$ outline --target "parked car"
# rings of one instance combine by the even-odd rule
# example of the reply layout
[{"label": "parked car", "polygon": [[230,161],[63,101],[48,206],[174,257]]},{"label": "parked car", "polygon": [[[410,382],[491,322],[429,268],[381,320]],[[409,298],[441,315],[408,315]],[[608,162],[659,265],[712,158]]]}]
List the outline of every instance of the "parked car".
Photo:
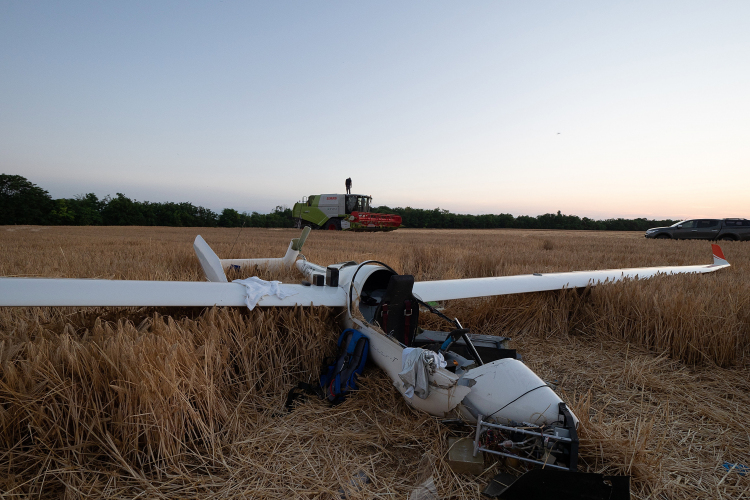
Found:
[{"label": "parked car", "polygon": [[695,219],[682,221],[667,227],[660,227],[648,229],[645,234],[645,238],[670,239],[697,239],[720,240],[750,240],[750,220],[746,219],[732,218],[725,219]]}]

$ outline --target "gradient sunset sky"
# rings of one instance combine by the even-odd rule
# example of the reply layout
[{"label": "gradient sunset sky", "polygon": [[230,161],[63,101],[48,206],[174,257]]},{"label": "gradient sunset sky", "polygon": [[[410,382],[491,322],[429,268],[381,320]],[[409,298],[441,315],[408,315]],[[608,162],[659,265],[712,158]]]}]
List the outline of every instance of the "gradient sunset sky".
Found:
[{"label": "gradient sunset sky", "polygon": [[735,2],[475,2],[233,2],[215,2],[51,2],[1,1],[0,15],[0,173],[23,175],[58,198],[93,192],[101,197],[118,192],[142,201],[187,201],[214,209],[268,212],[278,205],[291,205],[305,195],[344,191],[345,177],[353,178],[353,192],[371,194],[375,205],[447,209],[456,213],[509,213],[526,216],[558,211],[595,218],[750,217],[750,1]]}]

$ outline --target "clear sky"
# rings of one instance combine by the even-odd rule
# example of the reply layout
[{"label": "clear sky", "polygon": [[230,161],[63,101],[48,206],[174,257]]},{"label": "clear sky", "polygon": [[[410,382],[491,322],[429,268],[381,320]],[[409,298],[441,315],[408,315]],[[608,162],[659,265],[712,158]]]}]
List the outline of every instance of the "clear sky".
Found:
[{"label": "clear sky", "polygon": [[750,1],[504,2],[184,1],[62,2],[1,0],[0,5],[0,173],[23,175],[58,199],[92,191],[101,197],[119,192],[137,200],[186,201],[212,208],[267,212],[277,205],[290,206],[304,195],[344,191],[344,178],[352,177],[354,192],[372,195],[374,205],[444,208],[456,213],[507,213],[530,216],[555,211],[589,217],[750,217]]}]

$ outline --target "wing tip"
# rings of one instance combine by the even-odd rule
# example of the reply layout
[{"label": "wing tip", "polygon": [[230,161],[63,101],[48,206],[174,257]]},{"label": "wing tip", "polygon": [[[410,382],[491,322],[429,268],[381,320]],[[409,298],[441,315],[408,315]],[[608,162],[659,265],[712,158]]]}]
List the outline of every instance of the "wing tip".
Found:
[{"label": "wing tip", "polygon": [[715,265],[730,265],[726,259],[721,248],[718,244],[712,244],[712,249],[714,262],[712,263]]}]

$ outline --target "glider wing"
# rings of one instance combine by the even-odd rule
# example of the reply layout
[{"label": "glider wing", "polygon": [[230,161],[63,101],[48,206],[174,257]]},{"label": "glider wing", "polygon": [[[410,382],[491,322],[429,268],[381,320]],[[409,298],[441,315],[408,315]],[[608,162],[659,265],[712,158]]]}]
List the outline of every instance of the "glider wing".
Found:
[{"label": "glider wing", "polygon": [[[120,306],[124,307],[137,306],[246,306],[248,294],[246,287],[237,283],[158,281],[25,278],[0,278],[0,306]],[[263,295],[256,305],[263,306],[346,306],[346,296],[343,288],[279,284],[280,295]]]},{"label": "glider wing", "polygon": [[729,266],[719,246],[714,244],[713,249],[714,263],[710,265],[670,266],[607,270],[552,273],[538,273],[526,275],[418,282],[414,284],[413,291],[422,301],[435,301],[471,298],[555,290],[584,287],[609,282],[614,282],[629,278],[645,279],[660,274],[709,273]]}]

